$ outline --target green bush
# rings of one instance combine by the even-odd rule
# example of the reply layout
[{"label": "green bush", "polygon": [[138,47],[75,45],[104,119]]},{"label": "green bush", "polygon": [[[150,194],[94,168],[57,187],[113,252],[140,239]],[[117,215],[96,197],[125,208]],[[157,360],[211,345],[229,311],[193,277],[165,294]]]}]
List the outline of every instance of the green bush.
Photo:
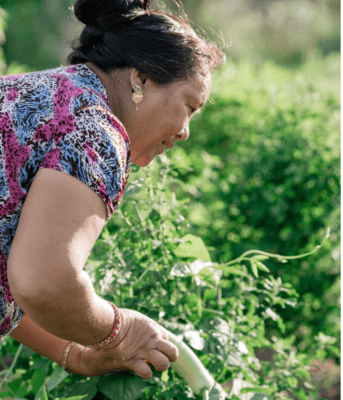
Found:
[{"label": "green bush", "polygon": [[[243,252],[252,248],[289,255],[304,253],[313,247],[325,233],[326,226],[330,226],[332,233],[331,240],[325,244],[325,254],[319,253],[308,260],[292,262],[281,266],[276,263],[270,265],[271,270],[285,281],[291,283],[301,296],[301,307],[297,310],[282,310],[282,315],[286,322],[287,332],[296,334],[298,346],[304,350],[311,342],[314,335],[321,331],[339,338],[340,236],[340,103],[338,87],[340,64],[340,56],[332,54],[327,58],[295,72],[267,63],[258,70],[244,61],[238,65],[228,64],[215,79],[212,104],[208,104],[191,126],[191,134],[189,140],[177,149],[171,158],[184,183],[177,191],[180,198],[190,198],[190,206],[185,216],[192,226],[191,232],[201,236],[207,245],[213,248],[213,255],[218,262],[236,257]],[[338,357],[339,342],[330,356]]]},{"label": "green bush", "polygon": [[[186,206],[185,201],[179,201],[170,187],[180,185],[179,180],[172,177],[175,173],[167,157],[162,157],[148,168],[134,171],[122,204],[105,228],[95,245],[86,267],[98,294],[123,308],[128,308],[144,313],[181,338],[190,346],[219,384],[233,382],[232,388],[226,390],[231,399],[241,399],[240,394],[252,392],[257,400],[260,393],[269,400],[274,398],[285,399],[289,398],[286,391],[304,399],[318,399],[318,389],[310,384],[309,366],[314,357],[323,358],[329,345],[335,342],[335,338],[320,336],[313,339],[312,346],[308,354],[300,353],[293,344],[296,337],[283,335],[285,331],[283,322],[276,307],[295,309],[298,295],[290,284],[284,283],[280,277],[275,278],[261,262],[267,257],[256,256],[248,269],[244,264],[248,262],[247,254],[240,260],[225,260],[228,265],[212,262],[207,248],[200,238],[188,234],[189,228],[183,215]],[[5,391],[0,397],[9,396],[31,400],[64,398],[85,395],[84,399],[178,399],[201,398],[190,391],[187,385],[171,368],[161,373],[154,370],[154,376],[145,382],[131,371],[109,374],[101,377],[87,378],[77,375],[67,375],[61,367],[6,338],[0,350],[3,358],[9,355],[16,355],[11,367],[1,372],[5,377],[0,385]],[[261,362],[255,355],[256,351],[266,347],[275,350],[275,358],[270,362]],[[273,321],[277,335],[267,338],[266,323],[269,318]],[[257,269],[263,271],[262,276],[258,276]]]}]

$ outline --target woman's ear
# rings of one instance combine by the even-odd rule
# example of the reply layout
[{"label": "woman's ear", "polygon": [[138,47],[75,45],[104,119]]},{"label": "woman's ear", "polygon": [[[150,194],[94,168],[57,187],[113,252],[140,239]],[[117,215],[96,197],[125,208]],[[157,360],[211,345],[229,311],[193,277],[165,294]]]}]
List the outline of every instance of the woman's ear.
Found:
[{"label": "woman's ear", "polygon": [[137,70],[134,67],[133,69],[130,76],[130,81],[131,87],[134,91],[137,85],[141,86],[141,87],[145,85],[145,84],[148,79],[145,75],[141,73]]}]

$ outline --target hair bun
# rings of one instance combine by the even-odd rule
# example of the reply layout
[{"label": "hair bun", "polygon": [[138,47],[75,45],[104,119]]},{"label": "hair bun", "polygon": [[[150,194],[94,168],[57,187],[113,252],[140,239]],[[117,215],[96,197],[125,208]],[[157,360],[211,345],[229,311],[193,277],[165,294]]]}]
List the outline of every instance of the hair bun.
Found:
[{"label": "hair bun", "polygon": [[73,7],[74,14],[78,20],[86,25],[90,25],[102,28],[102,19],[107,21],[111,18],[113,22],[121,18],[134,9],[139,9],[147,11],[152,2],[148,0],[77,0]]}]

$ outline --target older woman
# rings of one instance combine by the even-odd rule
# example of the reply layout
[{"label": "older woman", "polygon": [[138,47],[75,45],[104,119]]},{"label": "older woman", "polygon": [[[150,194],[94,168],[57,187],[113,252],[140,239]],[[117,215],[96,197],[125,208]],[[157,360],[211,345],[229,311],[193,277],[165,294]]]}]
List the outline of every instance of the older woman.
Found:
[{"label": "older woman", "polygon": [[199,38],[184,19],[158,10],[149,10],[148,0],[77,0],[74,6],[75,16],[86,25],[68,60],[70,66],[18,76],[8,76],[0,78],[0,214],[0,339],[8,334],[28,347],[60,364],[70,373],[92,376],[130,369],[145,380],[153,377],[149,362],[159,371],[165,371],[178,357],[177,348],[168,341],[168,335],[164,328],[139,312],[118,307],[96,295],[89,277],[83,269],[99,234],[119,203],[129,175],[131,160],[141,168],[150,164],[156,155],[189,136],[189,123],[192,116],[205,105],[211,91],[211,70],[221,64],[223,56],[217,46]]}]

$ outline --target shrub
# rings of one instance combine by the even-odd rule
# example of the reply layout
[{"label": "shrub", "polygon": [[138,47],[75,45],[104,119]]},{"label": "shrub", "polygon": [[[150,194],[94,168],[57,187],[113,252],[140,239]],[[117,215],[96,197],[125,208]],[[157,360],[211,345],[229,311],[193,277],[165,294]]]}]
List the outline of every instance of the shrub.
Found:
[{"label": "shrub", "polygon": [[[296,343],[304,351],[320,330],[339,339],[340,235],[339,223],[340,209],[340,104],[338,86],[340,63],[339,54],[326,58],[294,72],[267,62],[259,70],[248,63],[242,62],[238,65],[228,64],[216,78],[213,93],[213,103],[208,105],[192,124],[190,139],[174,152],[171,160],[185,183],[176,190],[180,198],[189,198],[190,206],[184,215],[192,226],[191,232],[200,235],[208,246],[212,247],[216,260],[235,258],[243,252],[252,248],[283,254],[298,254],[308,252],[325,233],[326,226],[330,226],[332,232],[331,241],[325,244],[325,254],[317,254],[308,260],[292,262],[281,266],[277,263],[271,263],[270,269],[285,282],[291,283],[300,295],[301,307],[297,310],[279,310],[285,320],[288,334],[296,334]],[[338,358],[339,342],[329,355]],[[269,326],[271,336],[274,330]]]}]

